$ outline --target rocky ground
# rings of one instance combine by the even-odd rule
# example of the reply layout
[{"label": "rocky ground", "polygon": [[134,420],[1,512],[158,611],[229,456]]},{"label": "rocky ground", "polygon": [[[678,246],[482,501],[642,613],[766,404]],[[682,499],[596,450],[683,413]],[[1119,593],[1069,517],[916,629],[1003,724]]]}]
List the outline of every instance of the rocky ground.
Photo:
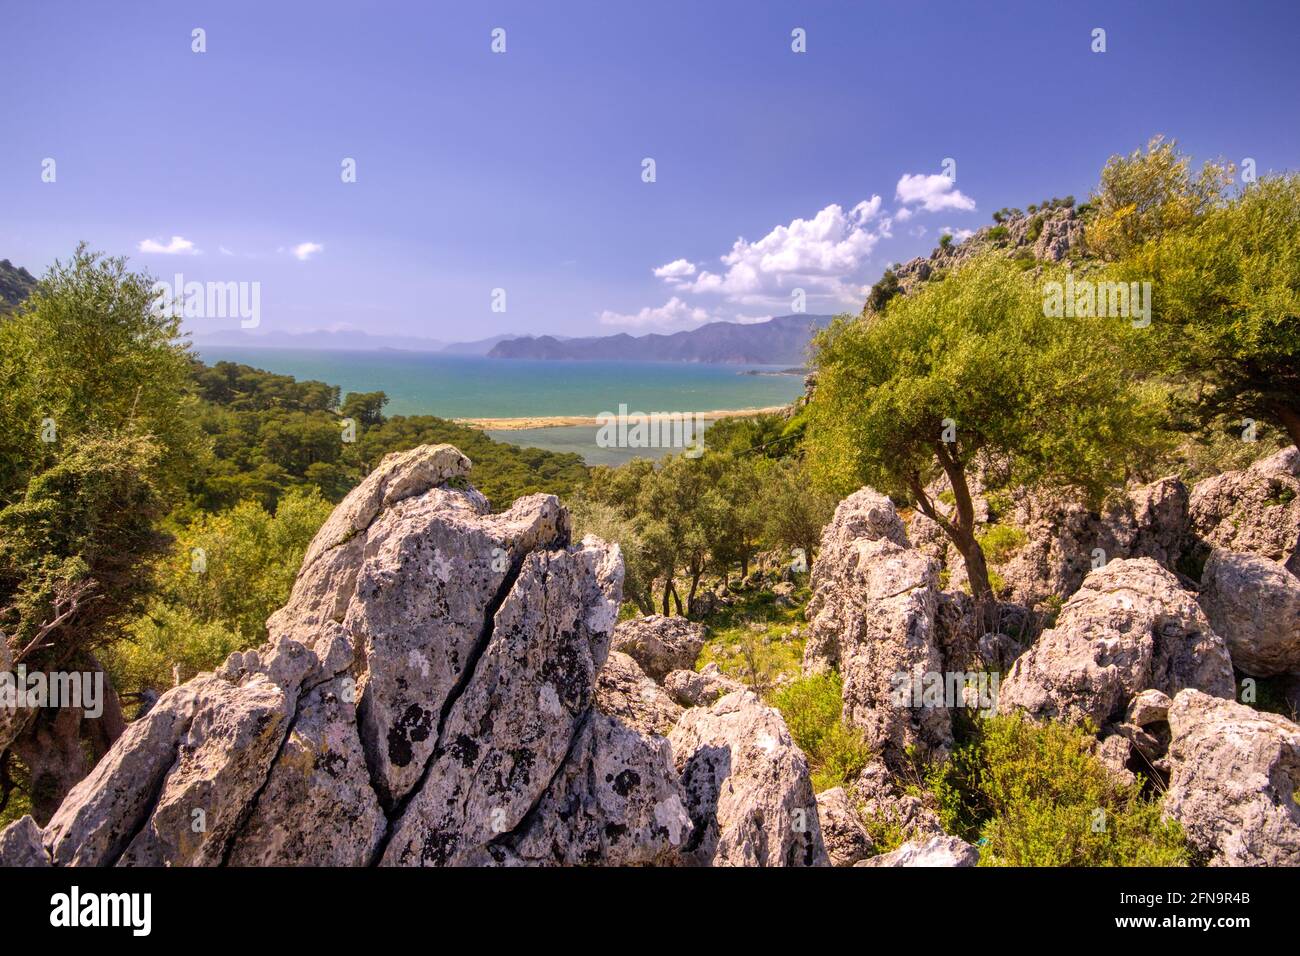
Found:
[{"label": "rocky ground", "polygon": [[[909,768],[949,756],[970,700],[899,699],[896,675],[980,671],[1002,677],[995,710],[1088,727],[1098,757],[1120,781],[1141,774],[1163,792],[1163,813],[1180,824],[1199,861],[1220,865],[1300,865],[1300,729],[1294,721],[1300,673],[1300,456],[1294,448],[1187,488],[1174,477],[1141,487],[1100,515],[1067,501],[1022,495],[1002,521],[1020,531],[996,563],[1004,602],[999,633],[980,633],[957,560],[924,517],[901,515],[887,498],[866,487],[843,501],[824,532],[803,622],[793,580],[764,590],[774,616],[755,631],[775,667],[761,667],[741,624],[721,637],[695,622],[657,616],[618,622],[623,568],[619,547],[591,538],[573,542],[568,514],[554,496],[527,496],[497,515],[468,483],[469,462],[453,447],[436,445],[391,456],[338,506],[309,549],[288,604],[268,621],[269,643],[168,692],[130,728],[43,829],[26,817],[0,833],[0,864],[34,866],[181,865],[390,865],[973,866],[981,849],[945,831],[931,800],[908,783]],[[842,680],[842,719],[871,753],[853,779],[815,794],[810,764],[771,695],[793,672]],[[1053,218],[1038,241],[1056,242]],[[709,601],[730,602],[724,586]]]}]

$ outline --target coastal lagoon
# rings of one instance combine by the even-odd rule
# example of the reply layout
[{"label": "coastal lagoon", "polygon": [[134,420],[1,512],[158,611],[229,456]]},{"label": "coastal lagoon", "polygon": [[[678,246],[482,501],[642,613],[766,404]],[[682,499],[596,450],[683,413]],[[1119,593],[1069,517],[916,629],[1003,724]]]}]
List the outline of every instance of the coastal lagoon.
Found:
[{"label": "coastal lagoon", "polygon": [[[513,419],[592,418],[625,405],[634,412],[720,412],[787,405],[803,391],[803,376],[796,374],[751,374],[780,372],[777,367],[653,362],[494,359],[391,350],[351,352],[217,346],[195,348],[205,362],[231,361],[302,379],[315,379],[339,386],[342,393],[384,391],[390,399],[386,415],[428,414],[451,419]],[[491,437],[517,445],[580,453],[589,464],[616,464],[634,457],[659,457],[659,449],[598,448],[596,423],[520,428],[523,422],[495,423],[486,429]]]}]

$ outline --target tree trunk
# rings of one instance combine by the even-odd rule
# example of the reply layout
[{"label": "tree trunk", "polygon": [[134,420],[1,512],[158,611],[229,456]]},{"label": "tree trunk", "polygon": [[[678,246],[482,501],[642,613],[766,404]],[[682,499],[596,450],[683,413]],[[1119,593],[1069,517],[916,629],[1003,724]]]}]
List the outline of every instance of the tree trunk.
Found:
[{"label": "tree trunk", "polygon": [[670,591],[676,608],[677,616],[685,616],[682,603],[681,598],[676,588],[675,589],[675,583],[670,585]]},{"label": "tree trunk", "polygon": [[975,519],[973,503],[965,477],[963,462],[942,443],[936,443],[936,454],[953,490],[955,502],[954,514],[950,518],[940,514],[920,484],[919,474],[911,477],[909,484],[922,512],[937,523],[962,554],[979,618],[986,633],[996,633],[998,626],[998,613],[997,602],[990,583],[987,563],[981,547],[975,537]]},{"label": "tree trunk", "polygon": [[666,617],[671,615],[670,598],[673,590],[671,574],[666,577],[662,599],[662,614]]}]

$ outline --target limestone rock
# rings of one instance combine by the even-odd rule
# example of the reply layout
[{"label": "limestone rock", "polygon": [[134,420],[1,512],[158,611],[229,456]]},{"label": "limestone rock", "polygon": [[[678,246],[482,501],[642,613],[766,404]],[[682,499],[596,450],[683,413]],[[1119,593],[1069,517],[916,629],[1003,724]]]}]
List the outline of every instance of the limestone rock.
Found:
[{"label": "limestone rock", "polygon": [[937,813],[925,803],[922,797],[908,792],[902,787],[881,758],[877,757],[869,762],[860,773],[854,785],[854,793],[859,803],[860,816],[883,826],[895,827],[909,839],[914,840],[944,833]]},{"label": "limestone rock", "polygon": [[620,622],[617,626],[613,640],[613,649],[624,653],[633,658],[647,675],[656,681],[662,681],[670,671],[678,669],[692,669],[705,640],[704,626],[681,617],[667,617],[660,615],[651,615]]},{"label": "limestone rock", "polygon": [[1283,564],[1294,574],[1300,575],[1300,453],[1294,445],[1241,470],[1227,472],[1201,481],[1193,489],[1190,498],[1189,513],[1192,530],[1209,546],[1236,552],[1248,552]]},{"label": "limestone rock", "polygon": [[667,735],[683,711],[667,692],[648,677],[631,657],[618,651],[611,651],[597,678],[595,701],[596,707],[604,713],[617,718],[624,724],[644,734]]},{"label": "limestone rock", "polygon": [[1147,689],[1134,696],[1130,703],[1127,716],[1129,722],[1137,726],[1142,727],[1157,723],[1168,722],[1168,710],[1172,702],[1169,696],[1159,690]]},{"label": "limestone rock", "polygon": [[823,791],[817,795],[818,820],[831,867],[848,867],[870,856],[872,852],[872,842],[847,792],[841,786]]},{"label": "limestone rock", "polygon": [[1177,579],[1150,558],[1113,561],[1088,575],[1079,591],[1064,604],[1055,627],[1047,631],[1015,663],[1000,685],[999,710],[1006,712],[1015,707],[1035,717],[1081,722],[1090,718],[1098,727],[1123,717],[1133,696],[1150,687],[1171,696],[1189,686],[1220,697],[1231,697],[1236,690],[1225,642],[1214,632],[1191,594],[1179,588]]},{"label": "limestone rock", "polygon": [[1258,678],[1287,673],[1300,673],[1300,579],[1277,562],[1254,554],[1214,549],[1204,567],[1200,603],[1215,631],[1227,640],[1233,664],[1240,670]]},{"label": "limestone rock", "polygon": [[[691,803],[667,739],[632,727],[665,729],[679,709],[621,653],[607,666],[623,586],[620,549],[593,538],[571,545],[568,514],[551,495],[524,497],[503,513],[491,514],[481,494],[457,482],[467,465],[456,450],[436,447],[391,456],[342,503],[315,539],[287,604],[268,621],[270,640],[260,648],[232,654],[221,667],[168,692],[124,733],[91,773],[74,788],[42,833],[25,826],[4,831],[6,855],[30,854],[34,844],[57,865],[425,865],[678,864],[695,834],[713,834],[707,849],[691,846],[689,859],[802,865],[825,861],[806,764],[777,714],[754,699],[704,718],[688,758],[696,799]],[[736,753],[705,803],[696,749]],[[628,720],[601,711],[602,703]]]},{"label": "limestone rock", "polygon": [[821,548],[812,571],[813,595],[808,608],[810,624],[804,659],[805,674],[836,666],[843,679],[844,721],[863,730],[868,744],[891,760],[902,759],[906,748],[916,744],[923,752],[946,753],[952,742],[951,721],[947,708],[922,701],[899,700],[899,687],[911,687],[912,672],[942,673],[944,666],[935,627],[938,599],[936,562],[908,545],[901,522],[888,499],[866,487],[842,501],[823,534]]},{"label": "limestone rock", "polygon": [[686,805],[694,827],[682,857],[695,865],[734,866],[825,866],[828,862],[818,821],[817,808],[806,758],[795,745],[781,716],[750,691],[739,691],[724,696],[711,707],[688,709],[669,737],[687,797]]},{"label": "limestone rock", "polygon": [[309,692],[248,820],[235,841],[229,863],[238,866],[284,866],[288,865],[361,866],[369,863],[388,825],[370,782],[355,718],[355,684],[350,677],[337,677]]},{"label": "limestone rock", "polygon": [[43,842],[43,832],[30,815],[25,815],[0,831],[0,868],[17,867],[30,867],[44,868],[52,865]]},{"label": "limestone rock", "polygon": [[698,672],[687,670],[674,670],[664,678],[664,688],[674,701],[684,707],[709,706],[721,697],[734,691],[743,689],[744,685],[724,675],[716,663],[712,661]]},{"label": "limestone rock", "polygon": [[1189,689],[1176,694],[1168,714],[1172,737],[1170,752],[1172,776],[1164,801],[1165,813],[1181,824],[1190,842],[1215,865],[1300,866],[1300,804],[1295,801],[1300,788],[1300,727],[1282,717]]},{"label": "limestone rock", "polygon": [[684,803],[684,793],[673,769],[670,748],[665,738],[643,736],[607,715],[592,710],[564,767],[518,835],[506,835],[487,845],[487,855],[494,863],[513,865],[636,865],[676,863],[676,852],[689,840],[693,825]]},{"label": "limestone rock", "polygon": [[973,867],[978,864],[979,852],[977,848],[953,836],[936,835],[922,841],[909,841],[895,851],[865,860],[855,865],[867,867]]}]

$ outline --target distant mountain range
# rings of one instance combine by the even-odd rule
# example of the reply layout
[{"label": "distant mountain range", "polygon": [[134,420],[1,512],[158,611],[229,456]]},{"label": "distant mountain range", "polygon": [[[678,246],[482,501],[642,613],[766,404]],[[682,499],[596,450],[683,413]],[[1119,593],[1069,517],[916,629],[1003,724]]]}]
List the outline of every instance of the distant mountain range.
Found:
[{"label": "distant mountain range", "polygon": [[517,337],[497,343],[486,354],[491,358],[665,361],[734,364],[762,364],[803,365],[812,334],[830,323],[832,316],[800,314],[783,316],[756,323],[713,322],[694,329],[669,334],[653,333],[635,337],[626,333],[605,336],[562,339],[550,335]]}]

